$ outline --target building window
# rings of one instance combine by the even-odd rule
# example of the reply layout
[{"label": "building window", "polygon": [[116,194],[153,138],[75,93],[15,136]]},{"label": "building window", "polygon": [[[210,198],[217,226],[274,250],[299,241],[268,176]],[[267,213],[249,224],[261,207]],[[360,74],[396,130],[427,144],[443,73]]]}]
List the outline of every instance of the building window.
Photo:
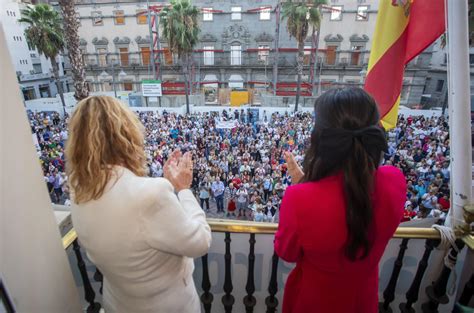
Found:
[{"label": "building window", "polygon": [[342,6],[333,6],[331,7],[330,20],[333,21],[338,21],[342,20]]},{"label": "building window", "polygon": [[358,6],[356,17],[356,20],[359,21],[367,21],[368,19],[368,11],[369,7],[367,6]]},{"label": "building window", "polygon": [[170,49],[166,47],[165,49],[164,47],[164,51],[165,63],[167,65],[172,65],[173,63],[173,54],[170,50]]},{"label": "building window", "polygon": [[40,63],[38,64],[33,64],[33,69],[36,75],[37,74],[42,73],[42,67]]},{"label": "building window", "polygon": [[355,66],[359,66],[360,60],[361,52],[364,48],[364,46],[358,45],[353,45],[351,48],[352,52],[351,53],[351,62],[350,64]]},{"label": "building window", "polygon": [[147,11],[142,9],[143,10],[137,10],[137,24],[147,24],[148,22]]},{"label": "building window", "polygon": [[[474,54],[471,54],[469,55],[470,65],[474,65]],[[446,63],[445,61],[444,63]]]},{"label": "building window", "polygon": [[202,9],[203,13],[203,21],[212,21],[213,19],[213,15],[212,10],[214,9],[210,8],[204,8]]},{"label": "building window", "polygon": [[308,45],[304,45],[303,60],[303,64],[307,65],[310,64],[311,56],[311,52],[312,46]]},{"label": "building window", "polygon": [[119,48],[120,62],[122,66],[128,66],[129,64],[129,59],[128,48]]},{"label": "building window", "polygon": [[339,46],[333,45],[328,45],[326,49],[326,64],[330,65],[334,65],[336,60],[336,51],[338,47]]},{"label": "building window", "polygon": [[259,13],[260,20],[270,20],[271,18],[271,8],[269,7],[260,7],[260,15]]},{"label": "building window", "polygon": [[140,48],[142,60],[142,65],[147,66],[150,64],[150,48],[148,47],[142,47]]},{"label": "building window", "polygon": [[269,50],[269,46],[267,45],[259,45],[258,48],[258,60],[263,63],[268,64]]},{"label": "building window", "polygon": [[111,82],[109,81],[104,81],[103,83],[102,81],[101,87],[101,91],[106,92],[112,91],[112,89]]},{"label": "building window", "polygon": [[93,26],[102,26],[103,24],[103,20],[102,15],[100,11],[95,11],[93,12],[92,13],[92,18]]},{"label": "building window", "polygon": [[401,100],[407,100],[409,95],[410,88],[409,83],[408,81],[404,81],[402,87],[401,94],[400,96]]},{"label": "building window", "polygon": [[214,65],[214,46],[204,46],[203,49],[203,61],[204,65]]},{"label": "building window", "polygon": [[36,99],[36,95],[34,87],[27,87],[22,90],[23,91],[23,95],[25,100],[31,100]]},{"label": "building window", "polygon": [[437,92],[441,92],[443,90],[444,84],[444,80],[437,80],[436,91]]},{"label": "building window", "polygon": [[123,85],[123,90],[126,91],[133,91],[133,82],[124,82]]},{"label": "building window", "polygon": [[240,7],[231,7],[231,20],[241,20],[241,14],[242,8]]},{"label": "building window", "polygon": [[125,20],[124,11],[122,10],[117,10],[115,11],[114,12],[114,19],[115,25],[123,25],[125,24]]},{"label": "building window", "polygon": [[104,67],[107,66],[107,52],[106,48],[99,48],[97,49],[99,65],[100,66]]},{"label": "building window", "polygon": [[241,45],[239,44],[235,44],[231,46],[231,65],[241,65]]}]

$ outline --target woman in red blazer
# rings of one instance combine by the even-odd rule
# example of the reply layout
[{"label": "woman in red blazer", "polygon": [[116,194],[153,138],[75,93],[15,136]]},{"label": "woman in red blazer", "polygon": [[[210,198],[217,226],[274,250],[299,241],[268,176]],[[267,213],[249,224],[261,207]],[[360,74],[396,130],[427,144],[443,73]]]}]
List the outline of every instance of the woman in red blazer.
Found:
[{"label": "woman in red blazer", "polygon": [[302,170],[296,163],[291,153],[285,154],[289,172],[293,181],[298,183],[287,188],[281,205],[279,226],[275,238],[275,250],[283,260],[297,263],[286,282],[283,303],[283,313],[376,313],[378,309],[378,264],[386,246],[402,218],[406,193],[405,177],[397,168],[390,166],[380,166],[383,151],[387,148],[384,132],[379,126],[379,113],[374,99],[360,88],[332,89],[319,97],[315,104],[315,125]]}]

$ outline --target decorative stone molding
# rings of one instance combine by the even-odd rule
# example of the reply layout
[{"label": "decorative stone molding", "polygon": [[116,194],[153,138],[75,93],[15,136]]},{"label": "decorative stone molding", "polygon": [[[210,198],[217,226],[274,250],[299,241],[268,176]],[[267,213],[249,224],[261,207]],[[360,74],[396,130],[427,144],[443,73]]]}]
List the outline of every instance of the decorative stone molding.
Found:
[{"label": "decorative stone molding", "polygon": [[327,42],[342,42],[343,40],[343,39],[342,35],[338,34],[337,33],[334,37],[332,34],[328,34],[330,35],[325,36],[324,40]]},{"label": "decorative stone molding", "polygon": [[93,44],[96,45],[108,45],[109,42],[107,38],[103,37],[102,37],[99,39],[98,37],[94,37],[92,41]]},{"label": "decorative stone molding", "polygon": [[135,38],[136,43],[139,44],[150,44],[150,36],[147,35],[146,37],[138,36]]},{"label": "decorative stone molding", "polygon": [[255,41],[258,42],[272,42],[274,41],[274,37],[272,35],[265,32],[261,33],[255,37]]},{"label": "decorative stone molding", "polygon": [[226,28],[225,28],[222,34],[222,41],[224,45],[228,45],[229,44],[233,41],[237,41],[245,43],[248,45],[250,42],[250,33],[247,27],[236,23]]},{"label": "decorative stone molding", "polygon": [[216,37],[213,35],[209,33],[206,33],[202,35],[200,41],[205,42],[217,42],[217,37]]},{"label": "decorative stone molding", "polygon": [[130,38],[125,36],[126,37],[119,38],[121,37],[115,37],[113,40],[114,44],[119,45],[129,45],[131,41]]},{"label": "decorative stone molding", "polygon": [[365,34],[361,36],[356,35],[358,34],[352,34],[354,35],[350,36],[349,40],[352,42],[367,42],[369,41],[369,37],[366,35]]}]

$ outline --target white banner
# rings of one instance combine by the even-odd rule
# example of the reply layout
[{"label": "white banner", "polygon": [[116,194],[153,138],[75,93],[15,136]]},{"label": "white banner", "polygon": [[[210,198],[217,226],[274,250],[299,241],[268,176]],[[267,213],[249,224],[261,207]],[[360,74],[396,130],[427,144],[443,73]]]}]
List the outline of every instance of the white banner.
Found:
[{"label": "white banner", "polygon": [[216,128],[219,129],[232,129],[238,127],[238,123],[239,124],[237,120],[232,120],[230,121],[216,121]]}]

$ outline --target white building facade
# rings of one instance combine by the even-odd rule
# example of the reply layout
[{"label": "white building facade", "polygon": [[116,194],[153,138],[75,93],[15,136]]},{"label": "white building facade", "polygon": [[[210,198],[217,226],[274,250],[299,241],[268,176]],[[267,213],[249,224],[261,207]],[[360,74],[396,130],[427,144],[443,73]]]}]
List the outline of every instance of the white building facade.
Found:
[{"label": "white building facade", "polygon": [[[0,22],[3,26],[8,48],[13,64],[15,68],[22,93],[25,100],[31,100],[39,98],[55,97],[57,94],[57,88],[53,78],[52,69],[50,61],[29,46],[26,40],[24,33],[26,26],[17,22],[21,17],[21,11],[27,4],[19,0],[2,0],[0,6]],[[63,59],[60,55],[56,60],[59,66],[60,78],[65,92],[69,91],[72,87],[70,80],[64,74],[64,68]]]},{"label": "white building facade", "polygon": [[[193,4],[201,10],[199,21],[201,30],[199,41],[193,54],[193,64],[190,77],[193,84],[192,94],[204,96],[206,104],[227,104],[221,94],[233,88],[244,88],[253,92],[252,104],[271,105],[275,103],[289,104],[295,99],[277,84],[296,84],[296,40],[288,35],[285,19],[280,20],[280,29],[277,33],[277,0],[194,0]],[[80,25],[79,31],[80,45],[86,68],[86,77],[90,91],[140,95],[141,81],[153,78],[152,71],[150,29],[147,16],[147,0],[76,0],[76,10]],[[339,86],[363,86],[365,79],[378,9],[379,0],[328,0],[328,5],[322,9],[323,18],[318,41],[312,39],[311,32],[305,41],[305,53],[303,75],[303,103],[312,106],[313,99],[309,96],[316,96],[327,89]],[[432,46],[406,66],[400,103],[411,107],[420,105],[430,69]],[[167,49],[167,42],[160,36],[160,52],[157,58],[160,62],[160,78],[165,83],[179,83],[184,81],[179,61]],[[180,95],[171,93],[163,105],[172,104]],[[152,6],[162,6],[168,4],[166,0],[153,0],[148,2]],[[280,90],[284,100],[272,98],[274,90]],[[317,47],[319,51],[316,57],[312,51]]]}]

